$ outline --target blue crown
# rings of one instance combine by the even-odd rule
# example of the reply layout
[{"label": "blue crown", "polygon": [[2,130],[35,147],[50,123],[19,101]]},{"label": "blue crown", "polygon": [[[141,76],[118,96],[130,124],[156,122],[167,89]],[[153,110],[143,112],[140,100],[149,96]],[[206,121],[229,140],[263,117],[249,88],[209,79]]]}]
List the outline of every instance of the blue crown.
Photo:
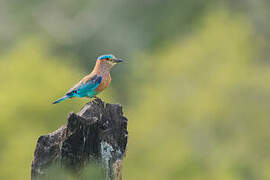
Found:
[{"label": "blue crown", "polygon": [[109,59],[114,59],[115,57],[115,56],[111,54],[106,54],[108,55],[103,55],[97,58],[100,60],[103,60],[108,58]]}]

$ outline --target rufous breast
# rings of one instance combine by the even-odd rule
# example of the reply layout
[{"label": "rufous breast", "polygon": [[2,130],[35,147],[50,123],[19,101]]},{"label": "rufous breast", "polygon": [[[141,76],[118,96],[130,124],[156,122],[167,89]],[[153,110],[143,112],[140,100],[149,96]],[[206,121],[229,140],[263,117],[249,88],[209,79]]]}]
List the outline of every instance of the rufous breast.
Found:
[{"label": "rufous breast", "polygon": [[105,73],[107,74],[103,74],[102,77],[102,81],[99,85],[95,90],[95,92],[99,93],[105,89],[110,85],[111,81],[111,77],[109,73]]}]

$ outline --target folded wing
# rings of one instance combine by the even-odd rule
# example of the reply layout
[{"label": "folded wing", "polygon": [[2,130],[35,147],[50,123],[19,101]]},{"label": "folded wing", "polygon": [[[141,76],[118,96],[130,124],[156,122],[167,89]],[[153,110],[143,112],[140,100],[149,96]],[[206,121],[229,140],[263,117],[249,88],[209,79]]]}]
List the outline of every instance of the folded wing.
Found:
[{"label": "folded wing", "polygon": [[94,93],[94,90],[98,87],[102,80],[102,76],[98,75],[95,75],[91,77],[90,78],[85,80],[86,81],[81,81],[69,90],[66,94],[66,96],[73,97],[77,96],[79,97],[83,97],[88,96]]}]

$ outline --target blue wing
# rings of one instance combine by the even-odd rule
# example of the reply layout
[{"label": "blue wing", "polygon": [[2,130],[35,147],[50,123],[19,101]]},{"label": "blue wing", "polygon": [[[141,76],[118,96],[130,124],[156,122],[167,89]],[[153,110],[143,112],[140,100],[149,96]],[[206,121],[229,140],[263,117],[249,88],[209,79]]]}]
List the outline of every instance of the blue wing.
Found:
[{"label": "blue wing", "polygon": [[82,97],[89,96],[91,97],[96,94],[95,93],[94,90],[98,87],[102,80],[102,76],[98,75],[95,75],[85,83],[82,82],[78,84],[69,90],[66,94],[66,96],[71,97],[76,97],[74,96]]},{"label": "blue wing", "polygon": [[92,77],[85,83],[82,81],[81,82],[77,84],[68,91],[65,96],[62,97],[54,102],[52,103],[55,104],[65,100],[76,96],[79,97],[86,97],[84,96],[93,97],[95,95],[96,95],[95,89],[97,88],[102,81],[102,76],[98,75],[95,75]]}]

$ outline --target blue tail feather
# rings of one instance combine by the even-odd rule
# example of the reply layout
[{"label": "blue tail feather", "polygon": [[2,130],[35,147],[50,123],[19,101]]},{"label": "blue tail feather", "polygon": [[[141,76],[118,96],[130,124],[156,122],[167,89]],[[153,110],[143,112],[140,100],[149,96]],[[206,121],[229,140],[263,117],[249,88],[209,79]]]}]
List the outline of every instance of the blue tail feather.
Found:
[{"label": "blue tail feather", "polygon": [[68,96],[66,95],[61,98],[52,103],[53,104],[55,104],[65,100],[71,97]]}]

